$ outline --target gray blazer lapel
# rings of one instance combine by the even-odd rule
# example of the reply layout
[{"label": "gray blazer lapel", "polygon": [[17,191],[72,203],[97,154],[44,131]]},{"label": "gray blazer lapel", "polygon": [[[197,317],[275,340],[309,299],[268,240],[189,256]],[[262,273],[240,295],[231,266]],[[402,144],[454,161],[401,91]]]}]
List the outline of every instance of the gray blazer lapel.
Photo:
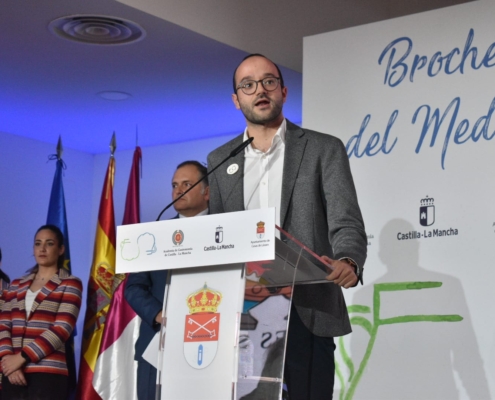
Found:
[{"label": "gray blazer lapel", "polygon": [[228,166],[234,163],[238,164],[239,168],[237,173],[228,176],[232,177],[232,186],[234,189],[232,192],[232,196],[230,200],[232,205],[235,210],[244,210],[244,186],[243,182],[244,174],[244,164],[245,160],[244,155],[246,152],[242,151],[226,163],[228,169]]},{"label": "gray blazer lapel", "polygon": [[302,129],[287,120],[287,125],[285,149],[283,173],[281,204],[280,214],[281,226],[283,228],[291,199],[296,179],[298,175],[301,164],[306,146],[307,140]]},{"label": "gray blazer lapel", "polygon": [[[244,187],[243,183],[244,173],[244,154],[246,153],[243,150],[220,167],[217,174],[219,180],[221,179],[220,185],[223,187],[228,188],[227,198],[223,201],[226,207],[225,211],[228,212],[244,210]],[[232,142],[232,145],[228,151],[231,151],[242,143],[243,135],[241,135]],[[227,171],[228,167],[233,164],[237,164],[239,168],[235,174],[228,174]],[[230,153],[227,153],[223,156],[225,157]]]}]

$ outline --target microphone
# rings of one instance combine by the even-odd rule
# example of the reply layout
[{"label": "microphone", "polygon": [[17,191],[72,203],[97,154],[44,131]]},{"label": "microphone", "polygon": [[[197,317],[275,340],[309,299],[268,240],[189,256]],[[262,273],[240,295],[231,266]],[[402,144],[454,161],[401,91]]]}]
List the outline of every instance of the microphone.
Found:
[{"label": "microphone", "polygon": [[228,160],[228,159],[233,157],[240,153],[243,150],[250,144],[253,142],[254,138],[254,137],[249,138],[243,142],[237,147],[233,150],[231,152],[228,157],[224,160],[216,167],[210,172],[212,172],[221,165]]},{"label": "microphone", "polygon": [[214,168],[205,175],[193,185],[186,191],[169,204],[161,211],[156,220],[159,221],[163,213],[179,200],[200,183],[217,169],[231,158],[237,155],[242,151],[250,144],[251,144],[255,137],[251,137],[232,150],[229,155]]}]

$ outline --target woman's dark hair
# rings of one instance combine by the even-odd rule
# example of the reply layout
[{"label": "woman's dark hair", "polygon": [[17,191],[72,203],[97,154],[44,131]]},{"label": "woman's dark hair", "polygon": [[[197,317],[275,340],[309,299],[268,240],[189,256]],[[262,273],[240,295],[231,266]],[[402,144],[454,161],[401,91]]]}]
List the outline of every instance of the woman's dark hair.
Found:
[{"label": "woman's dark hair", "polygon": [[[0,279],[8,283],[10,283],[10,279],[8,275],[1,270],[0,271]],[[0,263],[2,259],[2,254],[1,249],[0,247]]]},{"label": "woman's dark hair", "polygon": [[[60,229],[56,226],[51,224],[47,224],[42,226],[36,231],[35,236],[41,231],[44,230],[49,230],[55,234],[58,244],[59,248],[64,245],[64,238],[63,234]],[[57,264],[58,269],[63,268],[65,259],[65,253],[63,253],[58,257]],[[38,266],[37,264],[26,272],[30,273],[34,273],[38,271]]]}]

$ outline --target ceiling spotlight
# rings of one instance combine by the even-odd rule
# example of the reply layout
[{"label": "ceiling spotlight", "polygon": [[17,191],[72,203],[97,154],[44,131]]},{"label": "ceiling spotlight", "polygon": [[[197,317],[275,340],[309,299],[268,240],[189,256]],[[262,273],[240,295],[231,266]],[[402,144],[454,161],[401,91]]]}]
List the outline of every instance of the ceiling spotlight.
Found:
[{"label": "ceiling spotlight", "polygon": [[115,17],[92,15],[73,15],[56,19],[50,22],[49,27],[50,31],[59,37],[70,40],[84,43],[102,45],[115,45],[132,43],[143,39],[146,35],[145,30],[134,22]]},{"label": "ceiling spotlight", "polygon": [[116,101],[127,100],[128,98],[132,97],[131,94],[125,93],[126,92],[114,91],[103,91],[98,93],[97,94],[97,95],[104,99],[109,100]]}]

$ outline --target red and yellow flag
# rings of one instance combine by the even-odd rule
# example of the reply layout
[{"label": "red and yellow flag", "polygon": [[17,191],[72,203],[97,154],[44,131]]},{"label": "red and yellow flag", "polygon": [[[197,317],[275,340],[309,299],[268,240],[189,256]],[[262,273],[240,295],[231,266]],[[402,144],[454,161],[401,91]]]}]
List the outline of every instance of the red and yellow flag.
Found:
[{"label": "red and yellow flag", "polygon": [[115,169],[115,160],[112,154],[109,162],[101,196],[94,250],[93,260],[88,284],[87,303],[82,344],[77,398],[83,400],[101,399],[93,387],[92,381],[106,319],[113,292],[116,252],[115,248],[116,236],[113,196],[113,189]]},{"label": "red and yellow flag", "polygon": [[[134,359],[134,345],[139,336],[140,319],[125,299],[125,285],[128,274],[114,276],[115,286],[123,279],[114,292],[111,302],[100,347],[99,355],[94,371],[93,387],[103,400],[120,399],[133,400],[137,399],[137,363]],[[136,224],[140,222],[140,169],[142,153],[141,148],[137,146],[134,152],[127,191],[123,221],[122,225],[131,224]]]}]

